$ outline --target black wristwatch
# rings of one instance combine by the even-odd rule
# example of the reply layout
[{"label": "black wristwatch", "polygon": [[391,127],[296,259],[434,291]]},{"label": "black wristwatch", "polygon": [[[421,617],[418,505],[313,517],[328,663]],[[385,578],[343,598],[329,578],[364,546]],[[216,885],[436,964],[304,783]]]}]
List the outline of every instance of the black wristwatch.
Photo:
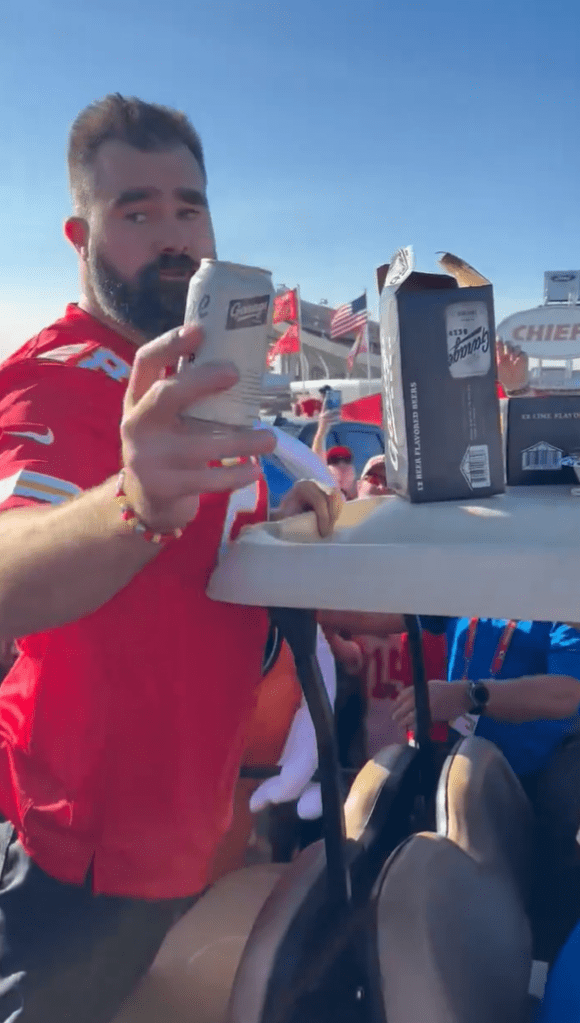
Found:
[{"label": "black wristwatch", "polygon": [[471,682],[468,690],[471,703],[468,713],[481,715],[485,712],[490,696],[488,687],[483,682]]}]

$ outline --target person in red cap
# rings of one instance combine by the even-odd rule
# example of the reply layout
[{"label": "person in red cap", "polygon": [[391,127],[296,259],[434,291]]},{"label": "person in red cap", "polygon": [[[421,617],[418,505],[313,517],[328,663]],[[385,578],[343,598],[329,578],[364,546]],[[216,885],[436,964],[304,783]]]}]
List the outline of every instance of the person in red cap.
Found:
[{"label": "person in red cap", "polygon": [[388,484],[386,472],[386,462],[384,454],[379,454],[368,459],[362,471],[357,487],[357,493],[359,498],[363,498],[375,496],[385,496],[393,493]]},{"label": "person in red cap", "polygon": [[347,500],[355,499],[358,495],[357,490],[356,474],[353,462],[353,455],[351,450],[346,446],[337,445],[329,449],[326,453],[326,462],[329,470],[335,481],[336,485],[340,489]]},{"label": "person in red cap", "polygon": [[319,415],[318,427],[312,443],[312,451],[319,456],[322,461],[326,463],[333,478],[347,500],[352,500],[358,496],[357,491],[356,474],[353,462],[353,453],[347,446],[337,445],[326,450],[326,438],[332,424],[336,422],[336,410],[323,411]]}]

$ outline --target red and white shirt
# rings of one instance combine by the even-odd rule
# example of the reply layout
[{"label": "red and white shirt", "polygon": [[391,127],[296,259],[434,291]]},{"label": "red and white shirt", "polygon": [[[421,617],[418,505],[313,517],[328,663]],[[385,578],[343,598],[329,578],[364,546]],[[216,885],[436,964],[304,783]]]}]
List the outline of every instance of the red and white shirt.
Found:
[{"label": "red and white shirt", "polygon": [[[143,898],[175,897],[195,893],[205,886],[214,849],[230,822],[232,795],[255,697],[267,629],[266,613],[261,609],[211,602],[204,593],[221,545],[243,525],[267,518],[267,488],[264,481],[235,494],[202,495],[199,513],[180,539],[168,545],[98,611],[61,627],[18,639],[18,658],[0,688],[0,809],[16,826],[26,850],[42,869],[65,882],[81,883],[92,865],[94,891]],[[63,319],[43,331],[0,365],[0,510],[65,501],[117,474],[120,466],[119,428],[124,393],[135,349],[129,342],[72,304]]]}]

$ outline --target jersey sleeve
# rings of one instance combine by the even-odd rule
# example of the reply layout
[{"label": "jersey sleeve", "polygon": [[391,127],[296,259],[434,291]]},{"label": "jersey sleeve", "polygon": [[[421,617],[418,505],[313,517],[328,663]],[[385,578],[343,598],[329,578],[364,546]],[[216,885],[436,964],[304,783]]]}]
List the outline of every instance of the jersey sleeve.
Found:
[{"label": "jersey sleeve", "polygon": [[29,360],[8,375],[0,372],[0,511],[32,504],[59,504],[101,483],[118,471],[120,454],[119,425],[122,390],[115,388],[115,393],[101,383],[97,375],[76,367],[38,366]]},{"label": "jersey sleeve", "polygon": [[562,623],[554,623],[550,629],[549,638],[549,647],[547,659],[547,670],[549,674],[567,675],[580,680],[580,631]]}]

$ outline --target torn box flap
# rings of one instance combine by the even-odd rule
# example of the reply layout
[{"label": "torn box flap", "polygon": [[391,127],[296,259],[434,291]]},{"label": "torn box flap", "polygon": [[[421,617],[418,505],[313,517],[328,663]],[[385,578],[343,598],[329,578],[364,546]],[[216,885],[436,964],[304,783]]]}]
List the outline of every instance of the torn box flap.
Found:
[{"label": "torn box flap", "polygon": [[396,288],[407,278],[412,274],[415,265],[414,252],[412,246],[408,246],[399,249],[395,252],[390,262],[381,266],[376,270],[379,295],[384,288],[392,286]]},{"label": "torn box flap", "polygon": [[441,267],[449,274],[454,277],[460,287],[477,287],[491,284],[491,282],[466,262],[458,257],[450,253],[441,253],[438,262]]},{"label": "torn box flap", "polygon": [[397,251],[393,257],[391,263],[382,264],[376,271],[378,291],[380,296],[386,286],[392,294],[402,291],[424,291],[457,288],[458,284],[454,276],[447,274],[439,274],[419,272],[414,270],[414,257],[412,247],[407,247]]}]

